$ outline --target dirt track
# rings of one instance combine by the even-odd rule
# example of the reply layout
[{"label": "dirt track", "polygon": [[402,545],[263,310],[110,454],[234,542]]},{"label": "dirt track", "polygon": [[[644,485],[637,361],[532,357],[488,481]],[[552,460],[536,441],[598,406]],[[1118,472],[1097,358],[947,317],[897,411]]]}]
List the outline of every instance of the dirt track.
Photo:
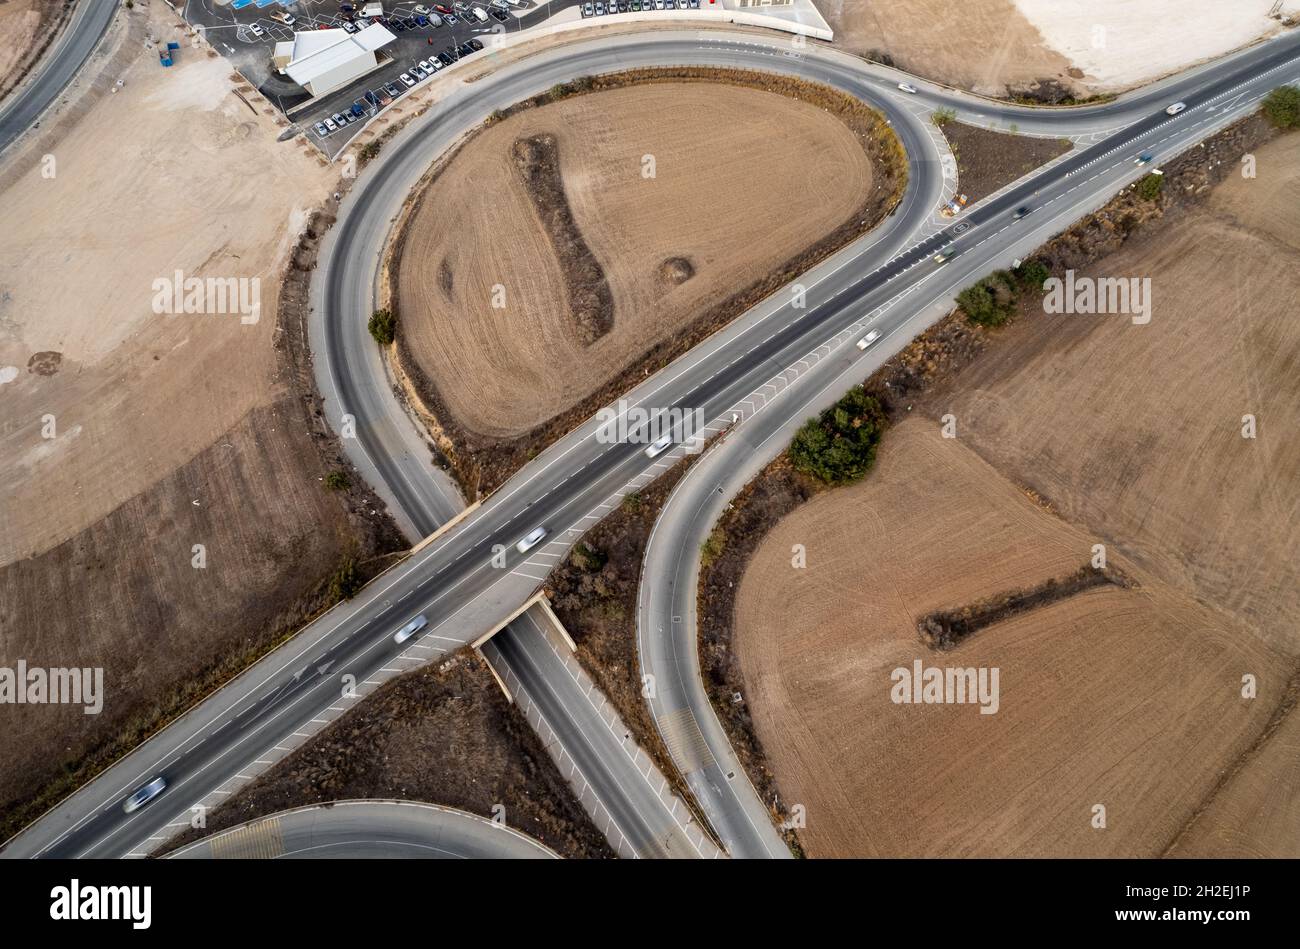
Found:
[{"label": "dirt track", "polygon": [[[460,423],[482,435],[517,436],[573,404],[601,385],[639,354],[839,225],[864,200],[872,185],[870,162],[851,132],[831,116],[783,96],[734,85],[655,84],[595,93],[521,113],[485,130],[440,174],[411,221],[398,285],[402,331],[412,353]],[[614,295],[614,328],[588,348],[576,342],[565,318],[565,281],[508,153],[516,139],[544,133],[556,135],[569,202],[582,234],[601,263]],[[662,267],[672,257],[689,260],[694,275],[679,284],[665,279]],[[493,308],[493,289],[500,285],[506,305]],[[646,155],[653,156],[654,178],[643,177]],[[512,234],[508,253],[497,235]]]}]

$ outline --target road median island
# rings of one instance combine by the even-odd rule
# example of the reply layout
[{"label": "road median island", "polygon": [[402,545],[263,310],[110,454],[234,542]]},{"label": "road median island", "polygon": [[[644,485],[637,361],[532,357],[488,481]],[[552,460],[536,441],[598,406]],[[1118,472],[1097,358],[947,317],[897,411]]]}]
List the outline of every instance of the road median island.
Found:
[{"label": "road median island", "polygon": [[1074,144],[1069,140],[1018,135],[1013,127],[1006,132],[977,127],[956,121],[943,122],[940,127],[957,162],[957,188],[971,205],[991,195],[1042,166],[1072,150]]},{"label": "road median island", "polygon": [[[1044,575],[1010,593],[988,594],[988,589],[1009,588],[1000,572],[990,576],[992,553],[964,562],[952,581],[976,594],[964,608],[935,603],[930,589],[909,590],[920,606],[906,625],[915,646],[919,640],[970,661],[971,650],[1005,665],[1026,660],[1007,644],[1018,645],[1036,626],[1053,631],[1061,642],[1034,641],[1045,669],[1068,658],[1071,652],[1090,648],[1130,680],[1140,666],[1148,677],[1171,662],[1191,662],[1190,655],[1199,655],[1199,675],[1236,677],[1236,663],[1254,663],[1269,680],[1269,700],[1256,708],[1204,698],[1205,688],[1191,692],[1172,687],[1161,701],[1217,730],[1213,740],[1201,734],[1187,740],[1206,743],[1190,758],[1205,757],[1209,768],[1186,766],[1186,748],[1166,760],[1168,767],[1187,767],[1186,780],[1168,796],[1158,815],[1151,811],[1147,825],[1126,827],[1125,841],[1113,840],[1103,849],[1072,825],[1059,840],[1074,839],[1080,853],[1130,855],[1163,853],[1170,841],[1192,839],[1185,831],[1196,815],[1206,814],[1205,800],[1222,792],[1215,782],[1223,767],[1258,751],[1257,730],[1266,719],[1269,729],[1278,729],[1278,707],[1287,715],[1286,699],[1278,706],[1278,688],[1294,692],[1294,661],[1278,662],[1279,634],[1251,619],[1259,605],[1238,610],[1227,627],[1204,611],[1205,593],[1196,588],[1186,589],[1187,559],[1164,570],[1156,562],[1168,554],[1129,534],[1152,526],[1186,524],[1186,517],[1175,511],[1156,517],[1145,506],[1136,526],[1128,523],[1118,538],[1111,534],[1120,527],[1108,521],[1099,529],[1092,519],[1109,516],[1061,485],[1030,484],[1034,474],[1061,474],[1074,471],[1074,464],[1093,465],[1090,460],[1041,462],[1044,453],[1062,447],[1023,447],[1027,458],[1013,458],[990,437],[995,433],[1014,434],[1014,426],[971,434],[971,418],[979,429],[992,424],[985,416],[1017,417],[1017,406],[1038,406],[1033,393],[983,393],[997,381],[1014,380],[1027,359],[1026,347],[1053,366],[1048,370],[1035,363],[1023,378],[1050,378],[1049,387],[1058,387],[1057,364],[1091,335],[1118,330],[1128,317],[1055,317],[1050,329],[1041,310],[1041,296],[1023,285],[1005,327],[974,325],[959,308],[909,344],[868,379],[864,387],[887,407],[888,415],[907,432],[904,444],[912,446],[919,430],[936,433],[943,413],[956,412],[958,431],[954,451],[964,451],[963,442],[992,467],[993,480],[1008,482],[1033,504],[1073,530],[1078,523],[1088,533],[1070,544],[1077,559],[1099,538],[1113,558],[1108,569],[1086,567],[1075,572],[1034,562],[1010,576],[1013,580]],[[791,731],[788,723],[822,715],[799,703],[804,689],[823,688],[816,696],[815,708],[831,707],[825,726],[840,735],[857,712],[832,700],[851,701],[846,685],[818,664],[783,675],[780,682],[771,681],[778,668],[789,668],[792,646],[772,646],[757,640],[736,642],[742,582],[765,538],[772,538],[763,574],[749,590],[772,590],[775,570],[788,564],[792,514],[806,502],[810,512],[817,508],[822,519],[811,525],[802,511],[803,538],[819,538],[819,550],[809,547],[809,560],[859,558],[871,563],[863,589],[845,585],[845,577],[821,575],[815,586],[820,603],[825,597],[828,583],[843,591],[850,606],[861,601],[863,610],[884,610],[901,595],[895,570],[906,567],[891,550],[877,520],[894,517],[893,511],[855,517],[850,536],[838,538],[859,552],[851,555],[847,546],[828,550],[817,528],[827,529],[827,504],[844,491],[873,493],[858,500],[870,508],[891,503],[889,492],[920,477],[936,480],[940,476],[914,455],[904,468],[875,473],[855,489],[827,490],[795,473],[787,455],[781,455],[744,489],[711,532],[710,549],[699,578],[699,654],[708,692],[751,780],[767,800],[789,800],[792,792],[813,809],[812,797],[825,812],[820,820],[832,820],[832,802],[846,803],[850,808],[863,802],[843,795],[859,777],[886,800],[906,792],[902,778],[884,788],[848,763],[825,761],[823,771],[801,770],[799,749],[834,738],[827,732]],[[1097,264],[1132,266],[1112,258],[1123,246],[1135,245],[1126,255],[1157,254],[1157,260],[1186,251],[1160,253],[1159,247],[1178,236],[1169,225],[1192,226],[1215,189],[1240,170],[1244,153],[1255,153],[1278,135],[1259,116],[1239,121],[1164,165],[1166,187],[1155,199],[1144,198],[1137,188],[1127,188],[1100,209],[1049,240],[1030,257],[1041,276],[1062,277],[1066,270]],[[836,842],[823,825],[813,855],[917,854],[954,855],[940,845],[950,838],[936,828],[933,844],[920,836],[912,845],[891,829],[867,827],[871,819],[846,813],[834,815],[841,827],[867,828]],[[965,841],[963,853],[1064,854],[1065,849],[1045,850],[1036,841],[1035,820],[1049,820],[1047,813],[1026,813],[1026,819],[995,848],[973,839]],[[1197,829],[1197,855],[1213,855],[1206,847],[1226,814],[1242,814],[1242,802],[1251,800],[1252,781],[1243,779],[1242,786]],[[864,732],[861,740],[871,746],[871,771],[893,767],[892,760],[906,773],[916,755],[897,747],[897,739]],[[829,635],[823,622],[815,642],[831,652],[836,669],[852,668],[867,656],[875,660],[884,646],[873,640],[851,650]],[[784,622],[801,623],[799,619],[762,619],[774,606],[769,596],[749,606],[750,635],[776,636]],[[921,548],[927,552],[959,544],[955,529],[946,514],[949,526],[915,525],[912,532],[927,540]],[[1258,775],[1276,774],[1283,766],[1276,748],[1272,757],[1252,767]],[[759,732],[780,744],[776,776]],[[1127,551],[1137,544],[1142,570],[1134,571],[1131,557],[1117,567],[1121,547]],[[996,800],[981,801],[982,819],[997,820]],[[883,464],[894,459],[893,434],[881,451]],[[810,788],[826,788],[828,782],[846,787],[834,794],[819,794]],[[1125,723],[1106,720],[1118,736],[1128,740]],[[1223,572],[1218,568],[1194,581],[1216,583]],[[1084,693],[1071,699],[1081,710],[1095,700]],[[1114,706],[1102,703],[1088,714],[1112,714]],[[1098,781],[1096,773],[1085,769],[1074,780]],[[929,498],[926,510],[944,510],[944,501]],[[1178,459],[1187,445],[1170,445],[1170,458]],[[1111,776],[1118,781],[1142,781],[1136,770],[1131,775]],[[1079,395],[1077,401],[1092,410],[1097,400]],[[1077,645],[1070,638],[1087,632],[1087,646]],[[996,775],[983,775],[990,788],[1004,778]],[[1269,221],[1277,233],[1284,233],[1284,220]],[[1085,436],[1063,422],[1073,441]],[[1140,472],[1144,464],[1132,459],[1125,467]],[[1226,669],[1220,659],[1225,646],[1231,655]],[[989,638],[969,634],[981,628],[989,628]],[[928,731],[917,735],[932,744],[937,739]],[[1009,459],[1021,461],[1040,459],[1038,464],[1009,464]],[[1173,631],[1195,629],[1196,636],[1186,637]],[[1096,670],[1101,686],[1113,680]],[[857,702],[862,684],[860,675],[852,701]],[[990,484],[986,473],[972,484]],[[1022,510],[1010,523],[1029,518]],[[766,732],[756,720],[766,714]],[[750,702],[758,702],[759,709],[751,715]],[[1170,432],[1179,432],[1179,426],[1170,420]],[[1029,669],[1020,675],[1046,675]],[[855,638],[863,631],[849,624]],[[948,595],[948,588],[938,586],[939,595]],[[1106,767],[1102,759],[1087,766]],[[757,680],[746,679],[746,675],[767,676]],[[1221,687],[1232,693],[1232,681]],[[1040,762],[1047,773],[1053,764]],[[873,757],[888,749],[887,758]],[[1066,793],[1054,784],[1052,793]],[[1127,331],[1152,331],[1142,326]],[[944,749],[930,748],[931,757]],[[925,573],[931,587],[936,578]],[[1192,551],[1192,561],[1204,555]],[[1016,791],[1007,787],[1001,797]],[[1134,638],[1140,627],[1144,636]]]},{"label": "road median island", "polygon": [[[835,89],[793,78],[746,70],[682,67],[634,70],[574,80],[504,109],[434,164],[398,222],[385,267],[381,305],[398,314],[397,343],[388,356],[467,498],[487,495],[535,455],[606,404],[883,220],[897,205],[907,184],[907,161],[897,137],[875,110]],[[461,156],[478,156],[475,180],[484,181],[483,148],[507,152],[517,140],[557,133],[566,201],[609,286],[617,319],[589,345],[555,342],[574,316],[560,292],[565,279],[545,234],[524,235],[503,194],[470,228],[505,227],[528,244],[504,259],[492,251],[494,236],[458,233],[455,246],[442,237],[456,229],[438,189],[445,186],[463,202]],[[816,199],[797,203],[774,186],[793,187],[790,175],[735,159],[721,163],[695,126],[681,133],[672,104],[678,102],[686,115],[721,100],[749,123],[739,135],[750,156],[777,156],[771,123],[792,121],[815,136],[832,164],[827,174],[807,172]],[[733,216],[747,208],[762,217],[754,234],[720,232],[717,239],[700,237],[700,206]],[[565,130],[572,115],[584,121],[615,115],[614,145],[565,142]],[[755,175],[765,182],[761,194],[754,189]],[[492,293],[506,298],[494,309]]]}]

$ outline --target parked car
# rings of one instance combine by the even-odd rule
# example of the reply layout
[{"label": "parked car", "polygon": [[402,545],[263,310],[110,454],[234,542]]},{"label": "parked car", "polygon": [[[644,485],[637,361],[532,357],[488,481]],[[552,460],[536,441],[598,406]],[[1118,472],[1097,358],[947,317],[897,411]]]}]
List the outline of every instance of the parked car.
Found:
[{"label": "parked car", "polygon": [[270,14],[271,18],[287,26],[292,27],[297,19],[290,13],[283,11],[275,11]]},{"label": "parked car", "polygon": [[360,118],[364,115],[366,111],[365,107],[359,99],[358,101],[351,106],[351,112],[356,118]]},{"label": "parked car", "polygon": [[408,88],[415,85],[415,80],[406,71],[399,75],[399,80]]},{"label": "parked car", "polygon": [[434,8],[438,13],[446,15],[453,13],[452,8],[444,4],[436,4]]},{"label": "parked car", "polygon": [[445,23],[452,26],[456,25],[459,21],[458,17],[453,13],[449,12],[443,15]]},{"label": "parked car", "polygon": [[126,800],[123,805],[124,812],[129,814],[141,808],[161,794],[167,786],[166,780],[159,775],[132,793]]},{"label": "parked car", "polygon": [[252,23],[249,27],[250,32],[256,37],[260,38],[265,35],[265,31],[258,23]]},{"label": "parked car", "polygon": [[416,14],[422,15],[426,15],[430,13],[430,9],[426,6],[422,4],[417,4],[413,9]]},{"label": "parked car", "polygon": [[484,49],[484,45],[482,41],[476,38],[472,38],[467,42],[473,51],[480,51]]},{"label": "parked car", "polygon": [[429,26],[429,21],[426,16],[420,15],[415,18],[416,25],[422,28]]},{"label": "parked car", "polygon": [[359,29],[356,24],[350,21],[344,20],[340,23],[342,27],[347,33],[352,34],[357,33]]},{"label": "parked car", "polygon": [[689,5],[691,9],[700,9],[700,0],[689,0]]},{"label": "parked car", "polygon": [[427,625],[427,618],[423,615],[419,615],[403,626],[393,637],[395,643],[401,644],[407,641],[419,631]]},{"label": "parked car", "polygon": [[879,330],[871,330],[868,334],[858,341],[857,346],[860,350],[865,350],[876,341],[879,339],[881,334]]},{"label": "parked car", "polygon": [[505,11],[498,9],[493,9],[488,12],[493,18],[503,23],[508,22],[509,18],[509,14]]},{"label": "parked car", "polygon": [[321,122],[317,122],[314,126],[316,133],[323,138],[329,134],[329,131],[325,124]]},{"label": "parked car", "polygon": [[594,7],[592,2],[585,2],[582,7],[582,17],[590,17],[594,15]]},{"label": "parked car", "polygon": [[1179,114],[1187,108],[1186,103],[1180,101],[1172,104],[1165,109],[1165,111],[1168,115],[1173,116]]},{"label": "parked car", "polygon": [[332,132],[337,130],[338,126],[331,117],[327,117],[323,119],[323,121],[329,131]]},{"label": "parked car", "polygon": [[472,55],[475,49],[467,42],[460,45],[456,50],[461,58]]},{"label": "parked car", "polygon": [[536,527],[516,544],[516,550],[520,553],[525,553],[533,548],[547,535],[547,531],[545,527]]},{"label": "parked car", "polygon": [[391,97],[390,100],[397,98],[404,91],[401,89],[392,82],[386,82],[383,87],[384,91]]},{"label": "parked car", "polygon": [[410,70],[411,73],[416,81],[423,81],[428,75],[427,71],[426,71],[417,65],[413,65]]},{"label": "parked car", "polygon": [[450,66],[454,61],[454,59],[448,52],[444,51],[437,55],[438,60],[445,66]]}]

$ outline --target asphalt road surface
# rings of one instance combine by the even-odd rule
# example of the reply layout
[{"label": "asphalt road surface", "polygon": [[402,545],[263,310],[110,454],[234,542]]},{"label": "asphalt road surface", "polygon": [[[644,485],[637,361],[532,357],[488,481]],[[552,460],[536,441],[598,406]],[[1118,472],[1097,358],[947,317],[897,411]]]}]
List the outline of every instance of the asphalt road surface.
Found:
[{"label": "asphalt road surface", "polygon": [[40,120],[44,112],[62,93],[94,51],[106,31],[118,4],[118,0],[80,0],[78,8],[64,30],[64,34],[42,58],[33,74],[0,108],[0,153]]},{"label": "asphalt road surface", "polygon": [[[122,856],[156,845],[195,802],[235,787],[330,711],[347,707],[339,697],[343,674],[365,684],[403,658],[423,662],[484,632],[522,603],[558,557],[626,491],[648,483],[673,456],[648,459],[641,445],[609,444],[592,419],[542,454],[465,519],[367,588],[356,600],[322,619],[61,804],[5,847],[7,856]],[[985,202],[942,231],[898,250],[914,234],[926,234],[933,204],[917,200],[919,210],[903,209],[891,225],[805,276],[808,306],[796,311],[776,297],[640,385],[626,398],[654,408],[700,409],[716,432],[735,414],[750,413],[727,440],[744,431],[751,417],[801,419],[819,398],[832,398],[815,385],[849,359],[859,379],[903,345],[954,290],[1088,212],[1136,175],[1131,156],[1144,149],[1165,157],[1246,110],[1268,88],[1297,78],[1297,38],[1287,37],[1107,107],[1033,113],[1007,108],[1024,130],[1039,122],[1061,135],[1095,135],[1129,122],[1106,140],[1057,162],[1031,180]],[[406,469],[386,439],[375,435],[391,419],[385,402],[364,403],[383,383],[366,375],[362,330],[373,300],[373,274],[387,226],[385,186],[407,163],[424,165],[458,120],[472,125],[498,105],[573,76],[626,66],[630,55],[664,63],[713,62],[840,78],[860,84],[882,106],[894,78],[848,58],[812,50],[799,57],[749,36],[719,43],[666,33],[629,44],[590,42],[534,57],[522,71],[506,69],[449,98],[389,143],[390,162],[368,172],[349,197],[321,262],[317,309],[333,342],[313,351],[330,384],[321,387],[334,422],[342,409],[355,414],[364,475],[391,492],[419,530],[438,521],[437,497],[426,467]],[[150,805],[129,815],[122,811],[122,797],[157,773],[168,779],[168,790]],[[913,155],[911,194],[938,193],[943,178],[939,162]],[[745,825],[726,813],[727,796],[741,802],[748,784],[731,781],[719,807],[706,794],[700,802],[715,829]],[[394,629],[416,612],[428,615],[429,625],[414,644],[399,648],[390,639]],[[512,544],[535,525],[549,529],[545,545],[522,554]],[[1175,90],[1190,108],[1174,120],[1152,107]],[[864,356],[852,344],[867,325],[882,329],[882,340]],[[987,102],[959,97],[962,115],[993,111]],[[951,242],[957,258],[941,267],[930,257]],[[1023,203],[1036,209],[1024,222],[1012,223],[1011,212]],[[748,852],[742,836],[722,837],[734,853]],[[786,378],[778,395],[770,380]],[[760,390],[772,393],[757,409]]]},{"label": "asphalt road surface", "polygon": [[334,802],[281,812],[214,834],[168,855],[173,859],[554,859],[558,856],[536,840],[516,830],[463,811],[431,804],[400,801],[363,800]]}]

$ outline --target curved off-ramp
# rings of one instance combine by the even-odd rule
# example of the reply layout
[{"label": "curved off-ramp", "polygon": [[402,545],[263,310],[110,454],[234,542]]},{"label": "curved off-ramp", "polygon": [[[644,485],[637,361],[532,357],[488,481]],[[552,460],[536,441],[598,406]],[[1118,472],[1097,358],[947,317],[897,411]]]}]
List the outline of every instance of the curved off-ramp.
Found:
[{"label": "curved off-ramp", "polygon": [[222,831],[171,853],[169,859],[558,859],[558,854],[524,833],[464,811],[433,804],[391,800],[351,800],[308,806],[281,812]]}]

